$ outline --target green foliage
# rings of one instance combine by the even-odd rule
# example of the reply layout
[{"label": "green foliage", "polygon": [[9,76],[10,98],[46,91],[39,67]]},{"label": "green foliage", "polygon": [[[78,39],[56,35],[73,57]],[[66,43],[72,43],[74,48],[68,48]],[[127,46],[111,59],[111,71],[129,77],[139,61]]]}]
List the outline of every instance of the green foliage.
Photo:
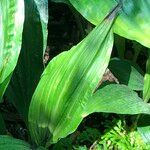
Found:
[{"label": "green foliage", "polygon": [[[47,41],[48,11],[48,0],[1,0],[0,5],[0,39],[1,43],[0,48],[0,102],[4,101],[0,106],[0,130],[1,134],[12,134],[11,129],[12,125],[22,127],[23,140],[27,140],[30,144],[18,139],[8,136],[0,136],[0,149],[34,149],[41,150],[46,148],[59,149],[70,149],[85,150],[89,148],[94,150],[111,149],[131,149],[148,150],[150,141],[150,106],[148,102],[150,97],[150,58],[148,54],[150,46],[150,21],[149,17],[150,13],[150,4],[149,0],[140,1],[128,0],[95,0],[91,1],[87,0],[51,0],[54,2],[68,4],[74,17],[76,26],[80,29],[75,33],[82,36],[78,39],[85,38],[69,50],[62,53],[52,59],[44,70],[43,58],[49,58],[48,51],[45,52]],[[86,127],[81,131],[74,132],[85,117],[96,112],[105,112],[105,119],[97,121],[100,124],[107,124],[103,128],[108,129],[103,133],[103,129]],[[110,118],[108,117],[111,112],[113,115],[120,114],[124,114],[134,121],[130,123],[131,127],[128,126],[128,121],[124,120],[123,115],[119,120],[117,119],[110,123]],[[96,26],[95,29],[88,21],[83,25],[83,20],[77,10],[88,20]],[[11,102],[16,108],[9,112],[9,109],[7,101]],[[133,51],[130,58],[126,57],[126,49]],[[142,52],[146,57],[139,61]],[[141,45],[137,45],[137,42],[132,42],[126,39],[138,41]],[[145,72],[143,66],[148,57]],[[93,28],[92,31],[85,37],[85,33]],[[15,115],[9,118],[10,114],[15,111]],[[1,112],[6,114],[6,117],[1,116]],[[116,56],[116,51],[119,58],[110,58]],[[114,40],[114,33],[117,33],[116,37]],[[51,16],[50,23],[54,19]],[[143,49],[143,45],[149,47]],[[112,51],[115,42],[114,52]],[[5,92],[8,85],[8,92]],[[56,28],[58,23],[54,23]],[[20,136],[13,135],[15,138]],[[128,115],[137,115],[133,117]],[[64,20],[61,19],[62,25]],[[67,36],[66,32],[63,37]],[[141,65],[143,70],[138,66]],[[71,6],[72,4],[76,10]]]},{"label": "green foliage", "polygon": [[23,33],[22,47],[20,55],[17,66],[16,67],[9,86],[7,92],[7,96],[12,103],[16,106],[17,109],[20,113],[27,124],[28,112],[28,111],[31,99],[34,91],[37,85],[41,75],[44,69],[43,60],[43,55],[46,48],[47,36],[48,11],[48,5],[47,0],[36,2],[38,1],[31,1],[25,0],[25,19]]},{"label": "green foliage", "polygon": [[[0,135],[0,149],[3,150],[18,150],[16,149],[25,150],[33,150],[29,144],[24,141],[17,139],[14,138],[9,136],[4,136]],[[34,150],[47,150],[45,148],[41,147],[37,148],[34,148]]]},{"label": "green foliage", "polygon": [[24,19],[24,1],[22,0],[10,0],[12,1],[6,0],[1,0],[0,3],[0,28],[1,26],[0,35],[0,42],[1,40],[0,49],[0,101],[2,101],[2,97],[10,80],[12,73],[17,63],[18,58],[20,51],[21,48],[22,34]]},{"label": "green foliage", "polygon": [[138,131],[143,139],[143,140],[146,144],[150,144],[150,116],[148,115],[142,115],[139,119],[137,127]]},{"label": "green foliage", "polygon": [[[77,127],[82,120],[86,115],[85,110],[86,106],[92,95],[99,81],[101,80],[109,61],[112,49],[113,41],[113,37],[111,28],[114,18],[114,13],[99,25],[83,40],[76,46],[69,51],[63,53],[54,58],[49,64],[42,75],[42,77],[32,98],[29,111],[29,118],[30,132],[34,141],[38,144],[46,144],[42,142],[52,141],[50,143],[56,142],[60,139],[73,132]],[[73,122],[70,125],[69,122]],[[95,39],[95,34],[97,36]],[[101,66],[101,69],[98,68]]]},{"label": "green foliage", "polygon": [[116,120],[116,119],[111,122],[107,122],[106,127],[107,125],[107,128],[99,143],[103,148],[104,149],[108,150],[111,149],[118,149],[125,150],[129,149],[136,150],[148,150],[150,147],[149,145],[144,144],[144,143],[141,138],[137,131],[130,131],[130,130],[127,126],[125,122],[125,120]]},{"label": "green foliage", "polygon": [[70,0],[71,4],[89,21],[95,25],[99,24],[112,9],[119,3],[122,7],[121,11],[118,18],[116,20],[114,28],[115,33],[116,33],[126,38],[137,41],[145,46],[149,47],[150,49],[150,27],[149,29],[150,21],[149,15],[150,13],[150,8],[149,10],[150,5],[150,1],[148,0],[143,0],[145,1],[140,0],[134,1],[136,0],[92,0],[94,1],[86,0]]},{"label": "green foliage", "polygon": [[13,138],[9,136],[2,136],[1,134],[0,139],[0,149],[3,150],[7,150],[5,149],[10,150],[14,150],[18,149],[25,150],[31,150],[30,145],[23,141],[16,139]]},{"label": "green foliage", "polygon": [[138,97],[137,93],[131,90],[131,89],[124,85],[118,85],[110,84],[99,90],[95,93],[89,102],[86,108],[85,112],[85,116],[91,113],[96,112],[104,112],[122,114],[136,114],[143,113],[150,114],[150,106],[145,103],[140,97]]},{"label": "green foliage", "polygon": [[136,66],[132,63],[126,60],[121,60],[116,58],[112,58],[110,62],[108,67],[116,78],[117,78],[120,84],[122,84],[126,85],[133,90],[140,91],[142,91],[143,90],[144,80],[142,71]]}]

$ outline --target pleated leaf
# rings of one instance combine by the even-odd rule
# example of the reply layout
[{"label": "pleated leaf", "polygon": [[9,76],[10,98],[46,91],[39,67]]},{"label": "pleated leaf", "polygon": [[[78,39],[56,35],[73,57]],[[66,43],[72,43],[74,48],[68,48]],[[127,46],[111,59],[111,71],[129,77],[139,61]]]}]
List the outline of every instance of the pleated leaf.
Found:
[{"label": "pleated leaf", "polygon": [[91,113],[96,112],[104,112],[122,114],[140,114],[138,113],[146,114],[150,114],[150,105],[149,105],[143,101],[139,96],[138,98],[138,94],[130,89],[130,88],[124,85],[114,84],[110,84],[97,91],[91,98],[88,104],[87,105],[85,113],[85,116]]},{"label": "pleated leaf", "polygon": [[113,36],[111,28],[114,17],[114,13],[111,16],[107,18],[99,25],[83,40],[76,46],[69,51],[64,52],[53,59],[49,64],[45,70],[37,87],[32,99],[29,110],[29,126],[32,139],[39,145],[44,145],[48,142],[53,143],[58,141],[58,139],[62,138],[75,131],[77,127],[84,117],[83,114],[86,105],[89,98],[94,92],[96,87],[101,79],[108,65],[112,49],[113,43]]},{"label": "pleated leaf", "polygon": [[44,69],[43,62],[43,54],[46,47],[47,39],[47,33],[48,11],[48,1],[46,0],[25,0],[25,20],[23,32],[22,48],[21,51],[17,66],[12,77],[10,84],[6,93],[8,98],[13,102],[17,109],[23,117],[23,119],[27,121],[28,110],[31,99],[34,91],[36,87],[42,73]]},{"label": "pleated leaf", "polygon": [[10,80],[12,73],[16,65],[20,51],[21,48],[22,34],[24,19],[24,1],[22,0],[1,0],[0,3],[0,47],[0,101],[2,101],[2,97]]},{"label": "pleated leaf", "polygon": [[92,23],[96,25],[103,20],[106,15],[119,3],[124,6],[120,14],[115,23],[115,33],[116,33],[126,38],[137,41],[145,46],[150,47],[150,16],[150,0],[70,0],[70,1],[75,8],[88,20]]}]

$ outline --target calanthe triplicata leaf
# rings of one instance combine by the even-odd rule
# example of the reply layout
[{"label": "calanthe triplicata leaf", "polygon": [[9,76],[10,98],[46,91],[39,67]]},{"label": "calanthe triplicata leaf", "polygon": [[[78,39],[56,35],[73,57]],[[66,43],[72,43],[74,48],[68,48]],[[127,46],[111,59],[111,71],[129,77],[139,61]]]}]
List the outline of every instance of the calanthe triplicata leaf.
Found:
[{"label": "calanthe triplicata leaf", "polygon": [[24,0],[1,0],[0,3],[0,47],[0,102],[2,99],[2,97],[9,82],[13,71],[17,63],[18,57],[21,49],[22,35],[24,19]]},{"label": "calanthe triplicata leaf", "polygon": [[29,117],[28,115],[30,133],[32,138],[37,145],[46,145],[47,148],[51,144],[57,142],[61,138],[65,137],[69,134],[76,130],[79,124],[80,124],[84,117],[94,112],[107,112],[123,114],[137,114],[141,113],[146,114],[150,114],[150,106],[142,101],[142,99],[138,97],[137,93],[133,91],[125,85],[108,85],[97,91],[95,90],[101,81],[109,62],[113,44],[113,38],[112,25],[115,17],[114,13],[119,10],[117,6],[112,13],[107,17],[84,39],[77,45],[75,46],[69,51],[64,52],[56,57],[49,63],[44,72],[32,98],[29,110]]},{"label": "calanthe triplicata leaf", "polygon": [[28,110],[31,99],[35,89],[39,81],[41,75],[44,69],[43,60],[43,54],[46,48],[47,38],[47,34],[48,12],[48,1],[46,0],[35,0],[29,1],[31,0],[25,0],[25,19],[23,33],[22,46],[21,51],[18,62],[7,90],[6,94],[9,100],[14,104],[21,115],[26,122],[27,123]]},{"label": "calanthe triplicata leaf", "polygon": [[96,112],[105,112],[109,113],[126,114],[140,114],[138,113],[146,114],[150,114],[150,106],[141,99],[136,92],[135,92],[128,87],[124,85],[114,84],[109,84],[111,85],[107,85],[96,92],[91,98],[85,112],[85,116],[91,113]]},{"label": "calanthe triplicata leaf", "polygon": [[69,51],[64,52],[53,59],[49,64],[45,70],[43,74],[35,92],[32,98],[29,110],[29,126],[31,135],[35,142],[40,145],[45,145],[47,141],[52,143],[57,142],[59,138],[62,138],[73,132],[77,127],[84,117],[82,114],[84,112],[85,106],[89,98],[93,93],[98,83],[101,79],[108,65],[112,49],[113,43],[113,34],[111,29],[114,18],[114,13],[109,17],[107,18],[99,25],[83,40],[76,46],[75,46]]},{"label": "calanthe triplicata leaf", "polygon": [[70,0],[71,4],[88,20],[92,23],[96,25],[100,23],[111,10],[119,3],[122,5],[122,10],[119,15],[115,23],[114,28],[115,33],[116,33],[126,38],[137,41],[145,46],[150,48],[150,16],[150,0]]}]

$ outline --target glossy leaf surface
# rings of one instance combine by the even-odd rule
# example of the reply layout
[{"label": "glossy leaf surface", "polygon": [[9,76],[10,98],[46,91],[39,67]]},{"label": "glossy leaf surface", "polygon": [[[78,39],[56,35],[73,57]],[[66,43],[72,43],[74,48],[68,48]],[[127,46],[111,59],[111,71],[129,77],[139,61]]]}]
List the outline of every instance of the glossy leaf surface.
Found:
[{"label": "glossy leaf surface", "polygon": [[141,75],[141,71],[138,71],[135,66],[132,65],[134,64],[130,64],[132,63],[126,60],[122,60],[115,58],[111,59],[111,60],[109,64],[109,68],[113,74],[118,80],[120,84],[124,84],[131,88],[133,90],[137,90],[137,91],[141,90],[141,91],[143,90],[144,78],[142,74]]},{"label": "glossy leaf surface", "polygon": [[[86,110],[87,114],[95,112],[104,112],[122,114],[140,114],[138,113],[150,114],[150,106],[141,99],[136,92],[132,91],[131,89],[124,85],[114,84],[109,84],[111,85],[107,85],[101,89],[96,92],[90,100],[88,105],[87,106]],[[86,113],[85,114],[86,116]]]},{"label": "glossy leaf surface", "polygon": [[[35,92],[32,99],[29,111],[29,126],[31,135],[35,142],[39,145],[44,145],[48,146],[50,143],[54,143],[76,130],[76,129],[84,117],[94,112],[110,112],[122,114],[137,114],[141,113],[146,114],[150,114],[150,106],[143,102],[141,98],[138,97],[137,93],[134,92],[126,86],[118,85],[110,85],[103,88],[95,92],[96,87],[101,80],[105,71],[109,61],[113,43],[113,37],[111,28],[113,20],[112,14],[111,16],[107,18],[99,25],[82,41],[78,45],[74,47],[69,51],[61,54],[54,58],[49,64],[43,74]],[[115,99],[111,98],[115,96]]]},{"label": "glossy leaf surface", "polygon": [[2,99],[2,97],[9,82],[13,71],[16,65],[21,48],[22,34],[24,19],[24,1],[22,0],[1,0],[0,3],[0,43],[1,41],[0,46],[0,102]]},{"label": "glossy leaf surface", "polygon": [[136,40],[137,41],[145,46],[150,47],[150,16],[150,1],[148,0],[70,0],[70,1],[75,8],[88,20],[92,23],[96,25],[100,23],[105,17],[117,4],[118,3],[123,6],[119,16],[116,21],[115,24],[115,33],[132,40]]},{"label": "glossy leaf surface", "polygon": [[40,145],[45,144],[48,139],[51,143],[56,142],[60,138],[62,138],[73,132],[77,127],[83,118],[82,114],[89,97],[92,95],[99,81],[101,80],[109,61],[112,49],[113,43],[113,35],[111,29],[112,24],[114,16],[111,16],[99,25],[82,41],[76,46],[71,49],[70,51],[64,52],[53,59],[49,64],[45,70],[43,74],[35,92],[32,99],[29,111],[29,122],[30,132],[35,142]]},{"label": "glossy leaf surface", "polygon": [[7,96],[14,104],[25,120],[27,121],[28,110],[31,99],[34,91],[36,87],[42,73],[44,69],[43,62],[43,54],[46,47],[47,40],[47,33],[48,11],[48,1],[46,0],[40,1],[42,0],[25,0],[25,20],[23,34],[22,47],[19,59],[11,81],[7,91]]}]

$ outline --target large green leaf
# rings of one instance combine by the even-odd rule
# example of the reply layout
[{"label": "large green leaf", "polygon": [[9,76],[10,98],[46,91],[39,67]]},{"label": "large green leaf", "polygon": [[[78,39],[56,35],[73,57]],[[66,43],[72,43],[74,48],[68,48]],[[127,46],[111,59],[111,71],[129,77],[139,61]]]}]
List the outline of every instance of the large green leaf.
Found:
[{"label": "large green leaf", "polygon": [[1,0],[0,3],[0,28],[1,26],[0,33],[0,77],[0,102],[2,99],[2,97],[8,84],[11,77],[11,75],[16,65],[20,51],[21,48],[22,34],[24,19],[24,1],[22,0]]},{"label": "large green leaf", "polygon": [[16,149],[25,150],[31,150],[30,145],[23,141],[18,139],[14,139],[13,137],[8,136],[4,136],[0,135],[0,150],[18,150]]},{"label": "large green leaf", "polygon": [[117,4],[119,2],[123,7],[121,12],[115,23],[115,33],[132,40],[135,40],[144,45],[148,47],[150,47],[150,16],[150,0],[70,0],[70,1],[75,8],[87,19],[92,23],[96,25],[100,23],[105,17]]},{"label": "large green leaf", "polygon": [[70,51],[64,52],[53,59],[49,64],[45,70],[43,74],[35,92],[32,99],[29,111],[29,123],[30,131],[32,138],[36,143],[40,145],[50,141],[51,143],[56,142],[60,138],[64,137],[75,130],[83,118],[82,113],[84,112],[84,108],[89,98],[93,93],[99,81],[101,80],[109,61],[112,49],[113,43],[113,36],[111,28],[114,17],[114,13],[106,19],[99,25],[83,40],[76,46],[71,49]]},{"label": "large green leaf", "polygon": [[144,78],[142,74],[141,75],[141,71],[137,71],[140,69],[136,69],[136,67],[130,62],[126,60],[122,60],[115,58],[111,59],[111,60],[109,64],[109,68],[115,77],[118,79],[119,83],[127,85],[133,90],[137,90],[137,91],[141,90],[141,91],[143,90]]},{"label": "large green leaf", "polygon": [[108,64],[111,52],[113,41],[113,37],[112,32],[110,29],[112,25],[113,17],[111,16],[107,18],[99,25],[81,42],[77,46],[73,47],[70,51],[62,53],[51,61],[44,72],[33,96],[32,99],[29,111],[29,126],[31,135],[33,140],[38,144],[47,146],[51,143],[57,142],[59,139],[64,137],[76,130],[82,119],[91,113],[96,112],[110,112],[122,114],[134,114],[143,113],[150,114],[150,106],[143,102],[138,96],[138,95],[126,86],[116,85],[109,85],[100,90],[95,93],[95,89],[102,77]]},{"label": "large green leaf", "polygon": [[[145,114],[149,114],[150,116],[150,106],[144,102],[143,101],[139,96],[138,98],[138,94],[130,89],[126,86],[124,85],[120,85],[110,84],[97,91],[95,94],[91,95],[85,103],[82,103],[78,104],[78,107],[73,109],[74,110],[72,112],[68,112],[66,115],[66,117],[62,117],[60,122],[57,126],[53,135],[60,137],[66,133],[69,129],[71,132],[72,126],[72,124],[78,123],[79,124],[82,120],[85,117],[92,113],[97,112],[117,113],[118,114],[138,114],[140,113]],[[77,113],[73,112],[74,111],[76,111],[76,109],[78,110]],[[57,137],[52,137],[55,138]]]},{"label": "large green leaf", "polygon": [[137,93],[131,90],[131,89],[124,85],[114,84],[110,84],[99,90],[95,93],[89,102],[89,104],[88,104],[85,112],[85,116],[91,113],[96,112],[109,112],[121,114],[140,114],[138,113],[150,114],[150,106],[144,102],[143,101],[138,95]]},{"label": "large green leaf", "polygon": [[44,68],[43,63],[43,53],[46,47],[47,32],[48,12],[48,1],[46,0],[40,1],[42,0],[25,0],[25,20],[23,34],[22,47],[19,59],[11,81],[7,91],[7,96],[14,104],[25,120],[27,120],[28,110],[29,105],[34,91],[36,87]]}]

